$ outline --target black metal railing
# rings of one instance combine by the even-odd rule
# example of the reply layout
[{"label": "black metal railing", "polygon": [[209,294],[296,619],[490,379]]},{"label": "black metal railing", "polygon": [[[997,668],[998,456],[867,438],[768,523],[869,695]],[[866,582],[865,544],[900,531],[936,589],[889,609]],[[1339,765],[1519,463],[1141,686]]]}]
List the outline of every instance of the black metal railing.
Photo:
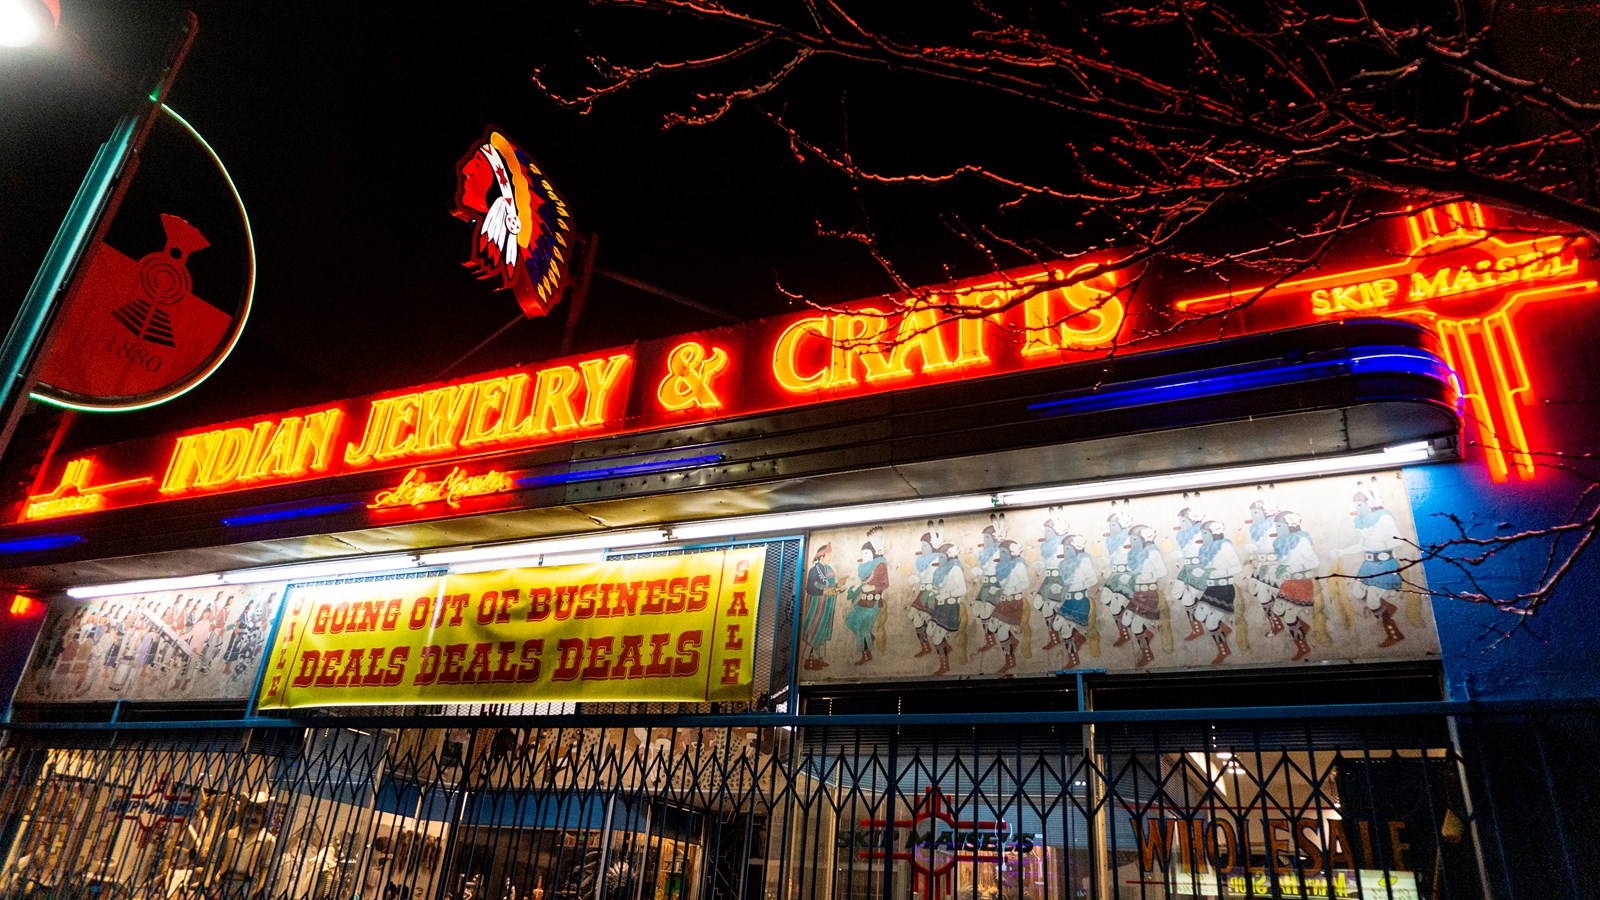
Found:
[{"label": "black metal railing", "polygon": [[453,716],[437,718],[342,718],[336,725],[283,721],[8,726],[0,753],[0,889],[15,897],[541,900],[1076,900],[1080,898],[1325,897],[1381,898],[1594,897],[1600,880],[1600,849],[1591,808],[1600,793],[1600,712],[1591,706],[1501,709],[1445,703],[1313,709],[884,716]]}]

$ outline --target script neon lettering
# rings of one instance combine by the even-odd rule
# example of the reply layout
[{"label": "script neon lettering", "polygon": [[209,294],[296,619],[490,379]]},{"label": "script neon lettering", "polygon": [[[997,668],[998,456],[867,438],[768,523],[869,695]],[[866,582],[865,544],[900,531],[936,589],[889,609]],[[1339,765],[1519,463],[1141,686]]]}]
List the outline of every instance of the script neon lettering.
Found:
[{"label": "script neon lettering", "polygon": [[516,486],[514,479],[502,472],[491,471],[476,475],[468,475],[456,467],[442,479],[430,482],[422,470],[414,468],[410,470],[400,484],[390,490],[379,492],[368,506],[375,509],[417,506],[443,501],[456,508],[462,499],[512,491]]}]

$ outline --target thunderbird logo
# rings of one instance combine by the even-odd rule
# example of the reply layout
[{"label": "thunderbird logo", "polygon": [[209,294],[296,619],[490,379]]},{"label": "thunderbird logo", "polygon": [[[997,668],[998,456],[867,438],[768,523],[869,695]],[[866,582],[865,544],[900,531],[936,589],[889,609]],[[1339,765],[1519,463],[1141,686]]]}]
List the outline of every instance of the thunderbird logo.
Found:
[{"label": "thunderbird logo", "polygon": [[482,280],[498,280],[500,289],[511,289],[528,318],[543,316],[559,301],[567,280],[572,225],[566,205],[531,158],[497,131],[492,131],[459,162],[454,215],[474,225],[467,266]]},{"label": "thunderbird logo", "polygon": [[947,796],[936,787],[928,787],[914,806],[910,817],[898,819],[859,819],[859,829],[839,838],[839,847],[857,847],[861,859],[905,860],[909,862],[921,887],[920,897],[938,900],[955,892],[954,870],[958,863],[1004,863],[1008,853],[1019,857],[1031,853],[1035,845],[1033,836],[1014,833],[1004,820],[960,820]]},{"label": "thunderbird logo", "polygon": [[177,215],[160,214],[165,245],[135,258],[103,242],[89,252],[86,268],[65,310],[59,334],[43,364],[39,381],[71,396],[108,400],[151,397],[188,377],[212,359],[229,335],[236,318],[196,295],[188,266],[190,256],[211,246],[201,231]]}]

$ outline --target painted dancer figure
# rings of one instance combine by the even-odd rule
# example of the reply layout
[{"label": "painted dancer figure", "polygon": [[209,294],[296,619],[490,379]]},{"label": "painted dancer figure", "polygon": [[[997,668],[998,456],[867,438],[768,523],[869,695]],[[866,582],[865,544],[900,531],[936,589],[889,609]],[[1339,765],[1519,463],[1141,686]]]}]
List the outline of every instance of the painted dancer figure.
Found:
[{"label": "painted dancer figure", "polygon": [[857,583],[848,589],[847,597],[851,605],[845,621],[846,626],[855,636],[861,655],[855,664],[860,665],[872,661],[875,642],[873,631],[882,613],[884,593],[889,585],[888,570],[881,538],[881,528],[875,527],[869,530],[858,559]]},{"label": "painted dancer figure", "polygon": [[1067,646],[1069,669],[1080,665],[1080,650],[1087,641],[1090,611],[1090,593],[1098,578],[1093,559],[1086,549],[1087,543],[1085,537],[1079,534],[1067,534],[1062,543],[1062,558],[1057,568],[1064,583],[1065,590],[1058,608],[1058,621],[1064,629],[1063,638]]},{"label": "painted dancer figure", "polygon": [[1203,636],[1205,632],[1196,615],[1196,608],[1205,588],[1206,573],[1199,558],[1204,543],[1198,531],[1178,546],[1175,556],[1179,557],[1174,582],[1174,594],[1184,610],[1190,626],[1190,633],[1185,637],[1185,641],[1191,641]]},{"label": "painted dancer figure", "polygon": [[913,598],[908,614],[919,641],[919,650],[913,655],[916,659],[932,653],[934,648],[928,628],[933,616],[936,604],[933,578],[937,571],[936,561],[941,555],[936,549],[935,523],[931,520],[927,524],[928,529],[920,537],[918,551],[914,559],[915,571],[911,579]]},{"label": "painted dancer figure", "polygon": [[1041,612],[1049,634],[1046,642],[1041,649],[1048,650],[1061,644],[1066,631],[1059,613],[1060,604],[1065,592],[1065,582],[1060,567],[1064,559],[1064,542],[1066,526],[1057,520],[1060,513],[1057,507],[1049,507],[1047,518],[1043,524],[1043,537],[1037,539],[1041,545],[1039,571],[1042,580],[1032,599],[1033,608]]},{"label": "painted dancer figure", "polygon": [[990,514],[990,524],[983,529],[981,546],[976,550],[980,581],[978,592],[972,606],[973,615],[983,627],[986,641],[978,648],[980,652],[996,646],[995,632],[991,625],[996,605],[1000,599],[996,572],[1000,551],[1000,541],[1003,537],[1003,522],[997,514]]},{"label": "painted dancer figure", "polygon": [[1311,650],[1307,637],[1312,623],[1315,595],[1315,579],[1320,562],[1310,536],[1302,528],[1302,516],[1290,511],[1279,513],[1274,550],[1278,558],[1278,589],[1273,609],[1289,634],[1296,648],[1291,660],[1296,661],[1306,658]]},{"label": "painted dancer figure", "polygon": [[1107,609],[1111,620],[1116,623],[1118,635],[1113,647],[1124,646],[1131,638],[1126,609],[1134,588],[1133,579],[1129,571],[1129,530],[1134,523],[1131,517],[1123,508],[1112,512],[1107,519],[1107,531],[1103,534],[1106,553],[1105,565],[1106,569],[1100,599]]},{"label": "painted dancer figure", "polygon": [[1128,572],[1134,585],[1124,613],[1129,629],[1138,645],[1138,656],[1134,667],[1143,668],[1155,659],[1150,643],[1156,635],[1164,602],[1159,585],[1169,572],[1156,542],[1156,531],[1149,526],[1137,525],[1128,531]]},{"label": "painted dancer figure", "polygon": [[1195,506],[1186,506],[1177,513],[1177,523],[1174,527],[1176,548],[1173,554],[1174,569],[1178,574],[1171,589],[1182,599],[1190,631],[1185,640],[1193,640],[1205,635],[1205,628],[1195,616],[1195,604],[1204,586],[1197,590],[1184,582],[1182,577],[1187,568],[1193,565],[1193,558],[1199,551],[1200,534],[1204,517]]},{"label": "painted dancer figure", "polygon": [[1233,653],[1228,639],[1234,628],[1236,593],[1234,580],[1243,570],[1243,565],[1231,541],[1226,537],[1224,526],[1219,521],[1207,520],[1197,538],[1199,549],[1195,561],[1196,571],[1191,571],[1187,580],[1200,586],[1193,613],[1217,646],[1217,654],[1211,665],[1220,665]]},{"label": "painted dancer figure", "polygon": [[1363,558],[1355,580],[1349,584],[1349,595],[1357,601],[1364,602],[1369,612],[1381,623],[1385,638],[1377,645],[1383,649],[1406,639],[1394,619],[1402,587],[1401,565],[1396,553],[1401,541],[1398,526],[1393,515],[1387,510],[1374,484],[1365,485],[1359,481],[1352,501],[1358,540],[1356,544],[1338,551],[1341,556],[1362,554]]},{"label": "painted dancer figure", "polygon": [[823,658],[826,646],[833,634],[836,602],[840,586],[831,563],[832,551],[831,544],[825,543],[815,551],[812,564],[807,573],[804,586],[804,604],[801,627],[805,650],[804,669],[813,670],[825,669],[828,665]]},{"label": "painted dancer figure", "polygon": [[1262,608],[1269,623],[1264,636],[1271,637],[1284,631],[1284,623],[1275,610],[1278,585],[1278,557],[1274,546],[1278,535],[1276,518],[1278,511],[1277,506],[1260,498],[1250,503],[1249,548],[1253,563],[1253,571],[1247,588]]},{"label": "painted dancer figure", "polygon": [[[941,558],[936,558],[931,565],[935,606],[928,625],[929,638],[939,656],[939,665],[934,674],[941,675],[949,672],[951,647],[950,637],[959,632],[961,625],[961,604],[965,601],[967,590],[966,576],[959,558],[959,548],[948,542],[936,548]],[[935,535],[942,538],[942,529]]]},{"label": "painted dancer figure", "polygon": [[1003,674],[1015,668],[1017,647],[1020,643],[1022,623],[1027,607],[1025,598],[1031,581],[1018,544],[1015,540],[1003,540],[1000,544],[996,570],[998,598],[988,626],[996,641],[1004,648],[1005,662],[997,673]]}]

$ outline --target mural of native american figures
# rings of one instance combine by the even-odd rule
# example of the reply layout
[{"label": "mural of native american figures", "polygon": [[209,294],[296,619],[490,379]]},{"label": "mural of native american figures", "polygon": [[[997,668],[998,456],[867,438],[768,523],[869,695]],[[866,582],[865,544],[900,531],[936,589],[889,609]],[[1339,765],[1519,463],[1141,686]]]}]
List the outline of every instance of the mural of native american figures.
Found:
[{"label": "mural of native american figures", "polygon": [[1296,661],[1307,658],[1311,651],[1308,641],[1315,603],[1316,579],[1321,562],[1317,554],[1310,534],[1304,528],[1302,515],[1285,509],[1275,519],[1272,535],[1277,564],[1274,579],[1277,585],[1272,614],[1294,644],[1295,652],[1290,660]]},{"label": "mural of native american figures", "polygon": [[263,584],[104,597],[87,600],[59,600],[52,604],[35,650],[15,697],[20,702],[147,700],[236,700],[248,698],[260,668],[269,631],[281,605],[284,584]]},{"label": "mural of native american figures", "polygon": [[[891,681],[901,679],[1046,676],[1084,666],[1129,672],[1424,659],[1438,656],[1438,641],[1416,548],[1416,533],[1403,475],[1394,471],[1100,501],[933,520],[889,522],[819,531],[808,536],[811,560],[801,596],[800,679],[806,683]],[[853,563],[834,568],[831,557],[841,548],[860,548]]]},{"label": "mural of native american figures", "polygon": [[853,645],[861,654],[854,664],[859,666],[873,661],[873,652],[883,641],[877,630],[884,608],[883,597],[889,585],[888,571],[884,553],[886,548],[881,538],[882,528],[874,527],[867,532],[867,539],[861,546],[856,574],[846,592],[850,607],[845,619],[845,624],[855,637]]},{"label": "mural of native american figures", "polygon": [[951,638],[960,634],[962,615],[962,605],[966,597],[967,583],[957,548],[943,539],[944,521],[928,522],[928,530],[922,534],[915,563],[916,567],[914,594],[909,615],[918,638],[919,648],[913,657],[920,658],[936,652],[939,664],[933,674],[940,675],[950,672]]},{"label": "mural of native american figures", "polygon": [[1033,606],[1043,617],[1049,636],[1041,651],[1064,645],[1067,656],[1067,668],[1077,668],[1081,661],[1080,652],[1088,640],[1090,621],[1090,591],[1098,580],[1092,557],[1087,551],[1087,541],[1083,534],[1072,533],[1066,519],[1064,507],[1050,507],[1043,525],[1044,536],[1040,538],[1039,584],[1034,594]]},{"label": "mural of native american figures", "polygon": [[834,632],[835,606],[840,589],[838,579],[832,566],[832,546],[824,543],[814,551],[812,564],[807,572],[803,587],[801,633],[801,644],[804,649],[804,669],[824,669],[828,664],[824,658],[824,651]]},{"label": "mural of native american figures", "polygon": [[1129,555],[1131,548],[1129,532],[1135,523],[1126,508],[1118,509],[1113,501],[1113,510],[1106,520],[1106,530],[1103,535],[1105,553],[1100,566],[1103,579],[1100,598],[1117,630],[1117,637],[1112,647],[1121,647],[1132,639],[1127,609],[1133,591],[1133,580],[1129,570]]},{"label": "mural of native american figures", "polygon": [[1356,580],[1348,586],[1350,598],[1364,603],[1371,615],[1381,623],[1383,634],[1379,647],[1386,648],[1406,639],[1394,619],[1403,585],[1400,560],[1397,555],[1402,541],[1394,516],[1386,508],[1376,486],[1358,482],[1357,489],[1352,498],[1352,512],[1359,539],[1357,543],[1340,551],[1340,556],[1363,555]]}]

